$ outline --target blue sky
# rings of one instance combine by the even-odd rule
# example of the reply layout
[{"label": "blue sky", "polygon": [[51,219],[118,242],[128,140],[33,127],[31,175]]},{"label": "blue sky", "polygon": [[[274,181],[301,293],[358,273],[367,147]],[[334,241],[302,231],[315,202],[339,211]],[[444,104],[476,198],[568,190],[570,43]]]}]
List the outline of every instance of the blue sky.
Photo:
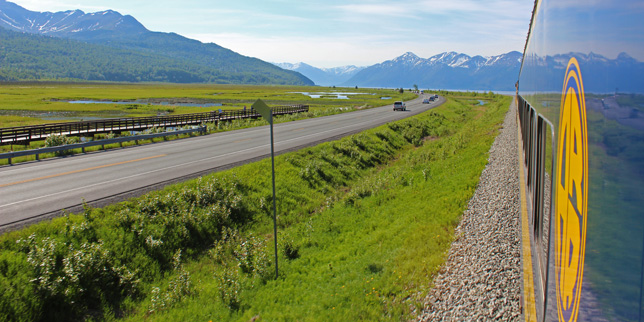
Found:
[{"label": "blue sky", "polygon": [[239,53],[271,62],[304,62],[317,67],[334,67],[348,65],[367,66],[397,57],[409,51],[425,58],[447,51],[455,51],[471,55],[497,55],[514,50],[522,52],[529,25],[534,0],[418,0],[396,1],[358,0],[337,1],[253,0],[207,0],[156,1],[142,0],[9,0],[33,11],[60,11],[80,9],[88,13],[110,9],[134,16],[151,31],[172,32],[204,42],[213,42]]}]

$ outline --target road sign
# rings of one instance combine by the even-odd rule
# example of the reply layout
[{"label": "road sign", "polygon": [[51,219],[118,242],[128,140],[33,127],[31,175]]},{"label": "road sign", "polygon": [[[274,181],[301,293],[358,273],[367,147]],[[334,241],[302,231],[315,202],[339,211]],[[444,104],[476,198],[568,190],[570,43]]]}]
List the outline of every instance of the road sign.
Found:
[{"label": "road sign", "polygon": [[267,119],[270,125],[270,132],[271,154],[272,171],[273,205],[274,236],[275,252],[275,258],[276,278],[278,278],[278,261],[277,238],[276,209],[276,200],[275,177],[274,152],[273,133],[273,127],[272,112],[271,108],[266,105],[261,99],[258,99],[251,107],[256,110],[266,119]]}]

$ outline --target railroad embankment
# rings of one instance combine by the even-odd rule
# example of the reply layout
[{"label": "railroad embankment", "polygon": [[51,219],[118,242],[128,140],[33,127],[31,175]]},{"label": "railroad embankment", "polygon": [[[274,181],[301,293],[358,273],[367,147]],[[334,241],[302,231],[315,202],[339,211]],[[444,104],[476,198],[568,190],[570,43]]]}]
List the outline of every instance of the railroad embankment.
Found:
[{"label": "railroad embankment", "polygon": [[521,273],[520,230],[519,220],[520,200],[518,165],[516,108],[513,104],[506,116],[501,132],[490,149],[489,161],[481,176],[477,189],[455,232],[455,239],[450,248],[447,260],[434,280],[433,288],[425,299],[423,311],[419,316],[419,321],[514,321],[520,318]]}]

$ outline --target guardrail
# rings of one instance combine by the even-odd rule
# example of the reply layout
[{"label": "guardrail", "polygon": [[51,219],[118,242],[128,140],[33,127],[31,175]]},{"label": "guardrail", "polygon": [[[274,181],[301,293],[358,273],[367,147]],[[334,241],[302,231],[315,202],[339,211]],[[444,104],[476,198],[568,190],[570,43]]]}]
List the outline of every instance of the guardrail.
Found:
[{"label": "guardrail", "polygon": [[[40,125],[4,128],[0,128],[0,145],[17,144],[24,144],[33,141],[46,139],[46,137],[53,134],[71,136],[78,136],[119,131],[132,131],[143,130],[155,127],[169,127],[201,124],[205,122],[216,122],[244,118],[260,118],[260,114],[253,110],[244,109],[242,110],[221,110],[209,112],[163,116],[108,119],[62,123],[53,123]],[[276,106],[272,108],[274,115],[292,114],[302,112],[308,112],[309,105],[296,105],[292,106]]]},{"label": "guardrail", "polygon": [[84,154],[85,152],[85,148],[93,146],[103,145],[133,141],[144,140],[173,135],[179,135],[197,132],[206,133],[207,129],[206,125],[193,129],[165,132],[152,134],[128,136],[110,139],[100,140],[52,147],[48,147],[36,149],[3,153],[0,154],[0,159],[8,159],[8,163],[12,165],[12,158],[23,156],[36,155],[36,160],[39,160],[39,155],[46,153],[53,153],[71,150],[80,148]]}]

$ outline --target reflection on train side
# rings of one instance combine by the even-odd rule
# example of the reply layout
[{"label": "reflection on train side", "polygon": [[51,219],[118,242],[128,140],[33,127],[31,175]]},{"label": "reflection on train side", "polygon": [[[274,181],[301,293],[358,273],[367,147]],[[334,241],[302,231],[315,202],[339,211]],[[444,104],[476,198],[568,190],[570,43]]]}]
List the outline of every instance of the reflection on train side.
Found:
[{"label": "reflection on train side", "polygon": [[[605,321],[638,321],[642,315],[643,266],[644,234],[644,195],[644,95],[627,93],[591,94],[585,98],[588,127],[589,180],[588,195],[588,220],[585,265],[578,321],[594,320]],[[538,312],[538,320],[559,321],[556,304],[555,264],[553,256],[554,240],[549,236],[556,230],[551,225],[554,211],[553,180],[557,146],[556,137],[558,128],[544,114],[554,115],[559,109],[561,94],[541,94],[529,96],[539,108],[535,108],[519,94],[518,99],[518,110],[523,144],[529,211],[534,254],[533,267],[537,307],[541,308]]]}]

